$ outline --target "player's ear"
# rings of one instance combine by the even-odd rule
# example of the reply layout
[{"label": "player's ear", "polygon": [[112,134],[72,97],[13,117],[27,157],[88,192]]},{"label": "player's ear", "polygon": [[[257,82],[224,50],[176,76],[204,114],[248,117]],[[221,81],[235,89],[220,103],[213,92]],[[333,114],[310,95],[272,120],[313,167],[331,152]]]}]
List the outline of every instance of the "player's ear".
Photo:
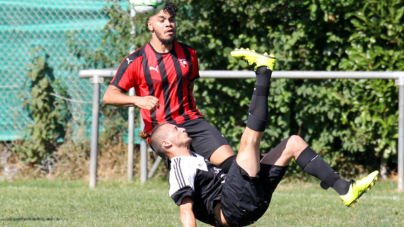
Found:
[{"label": "player's ear", "polygon": [[163,147],[166,149],[168,149],[172,147],[172,145],[171,141],[170,141],[166,139],[161,142]]},{"label": "player's ear", "polygon": [[147,22],[148,29],[152,32],[154,32],[154,30],[151,22],[152,18],[153,17],[149,17],[149,20]]}]

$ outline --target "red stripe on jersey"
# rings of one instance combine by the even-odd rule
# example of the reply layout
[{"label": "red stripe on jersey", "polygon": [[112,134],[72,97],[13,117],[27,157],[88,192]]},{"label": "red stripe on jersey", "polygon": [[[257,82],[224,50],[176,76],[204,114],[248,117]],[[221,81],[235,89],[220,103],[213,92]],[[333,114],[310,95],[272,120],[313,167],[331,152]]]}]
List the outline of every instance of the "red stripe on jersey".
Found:
[{"label": "red stripe on jersey", "polygon": [[178,88],[177,83],[178,77],[183,77],[183,76],[182,72],[177,72],[176,68],[175,67],[174,61],[171,54],[167,54],[169,55],[164,55],[163,60],[165,68],[167,75],[176,75],[174,76],[167,76],[169,89],[170,90],[169,95],[169,100],[170,100],[168,109],[169,108],[171,111],[171,119],[172,119],[177,123],[182,120],[183,122],[184,120],[182,116],[181,119],[177,119],[179,116],[179,102],[177,92],[178,94]]},{"label": "red stripe on jersey", "polygon": [[[150,96],[151,93],[154,93],[154,91],[151,91],[149,88],[145,74],[147,70],[144,67],[143,63],[147,63],[147,59],[143,59],[141,63],[137,65],[139,68],[138,75],[144,75],[142,76],[138,76],[136,79],[136,83],[135,88],[136,96],[144,97],[146,96]],[[144,122],[145,122],[145,129],[148,128],[154,128],[150,125],[152,125],[152,121],[150,113],[150,111],[145,109],[140,109],[140,112]]]},{"label": "red stripe on jersey", "polygon": [[185,75],[190,72],[189,71],[190,68],[189,64],[187,64],[185,55],[183,50],[180,44],[179,43],[175,43],[175,48],[178,58],[180,65],[181,65],[182,75]]},{"label": "red stripe on jersey", "polygon": [[[193,97],[192,92],[191,84],[191,72],[193,72],[194,72],[193,68],[198,66],[194,66],[192,58],[196,59],[196,54],[194,51],[192,52],[189,50],[193,50],[187,47],[184,48],[184,53],[186,57],[188,65],[189,63],[190,65],[190,71],[191,71],[189,74],[186,86],[188,92],[187,93],[187,97],[184,97],[184,103],[187,103],[188,105],[188,109],[190,113],[191,119],[195,119],[201,117],[203,117],[202,116],[196,108],[196,104]],[[196,78],[200,75],[192,75]]]},{"label": "red stripe on jersey", "polygon": [[[189,89],[190,83],[189,85],[190,79],[189,80],[190,72],[190,66],[188,63],[183,49],[179,43],[175,43],[176,51],[177,51],[177,55],[179,59],[181,66],[183,76],[184,75],[182,91],[183,95],[182,94],[183,100],[182,100],[184,111],[184,113],[186,113],[190,111],[188,99]],[[190,117],[190,119],[194,119],[195,118]],[[186,77],[184,76],[187,75]]]},{"label": "red stripe on jersey", "polygon": [[[193,66],[190,78],[190,80],[196,79],[194,78],[199,77],[198,67],[197,67],[198,62],[196,58],[196,54],[195,50],[194,50],[190,48],[186,48],[190,51],[191,55],[191,59]],[[191,93],[191,100],[193,109],[192,111],[196,110],[196,103],[194,97],[192,95],[192,90]]]},{"label": "red stripe on jersey", "polygon": [[164,98],[164,97],[162,85],[162,80],[160,70],[158,64],[156,53],[150,45],[151,44],[146,44],[145,47],[145,52],[149,69],[149,74],[151,78],[152,82],[152,85],[154,89],[154,96],[159,99],[159,107],[155,111],[150,113],[150,114],[152,121],[154,120],[159,124],[165,122]]}]

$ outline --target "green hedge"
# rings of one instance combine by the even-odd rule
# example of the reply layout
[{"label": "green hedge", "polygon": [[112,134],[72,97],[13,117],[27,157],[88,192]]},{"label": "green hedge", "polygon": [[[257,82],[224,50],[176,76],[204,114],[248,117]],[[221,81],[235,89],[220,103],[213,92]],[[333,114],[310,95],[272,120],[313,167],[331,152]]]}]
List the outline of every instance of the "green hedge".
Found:
[{"label": "green hedge", "polygon": [[[274,53],[278,60],[275,70],[287,70],[398,71],[404,68],[403,38],[404,10],[404,2],[399,0],[384,1],[358,0],[298,0],[283,1],[221,0],[202,1],[196,0],[177,0],[181,12],[177,15],[178,29],[178,40],[195,48],[200,59],[200,70],[228,69],[235,70],[246,69],[246,64],[233,58],[229,54],[232,49],[241,47]],[[263,151],[268,151],[281,141],[291,135],[296,134],[302,137],[334,167],[345,174],[349,175],[375,168],[382,162],[392,170],[396,168],[398,107],[397,90],[393,80],[295,80],[277,79],[272,82],[270,101],[270,123],[262,144]],[[228,80],[200,79],[196,84],[196,98],[199,108],[208,120],[222,131],[236,151],[246,122],[248,106],[255,80]],[[137,48],[145,44],[151,37],[145,26],[145,19],[136,19],[137,36],[130,37],[131,26],[128,9],[122,9],[116,0],[107,8],[110,21],[104,30],[104,39],[100,49],[94,51],[78,48],[77,40],[71,41],[74,53],[88,61],[84,67],[116,67],[126,54],[132,42]],[[290,172],[296,172],[293,165]]]}]

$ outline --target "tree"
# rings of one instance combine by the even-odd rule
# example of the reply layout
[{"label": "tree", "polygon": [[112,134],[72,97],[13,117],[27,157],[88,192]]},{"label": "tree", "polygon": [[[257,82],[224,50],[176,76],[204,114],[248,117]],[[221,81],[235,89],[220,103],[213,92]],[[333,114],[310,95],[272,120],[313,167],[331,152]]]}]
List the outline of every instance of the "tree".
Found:
[{"label": "tree", "polygon": [[[176,0],[180,10],[177,17],[178,29],[178,40],[195,48],[199,57],[199,70],[229,69],[236,70],[248,68],[246,64],[231,57],[229,53],[232,49],[242,47],[275,54],[278,60],[276,70],[400,70],[404,68],[403,40],[403,21],[404,3],[398,0],[386,1],[364,0],[323,0],[301,1],[212,0],[208,1],[186,0]],[[270,103],[270,124],[263,139],[262,148],[268,150],[288,136],[294,134],[300,135],[330,162],[333,166],[342,170],[351,169],[359,163],[367,169],[376,167],[381,156],[394,169],[395,162],[398,114],[397,113],[397,90],[393,81],[369,80],[272,80]],[[207,119],[226,135],[234,149],[236,149],[247,118],[247,111],[254,80],[227,80],[201,79],[196,84],[196,99],[199,108]],[[106,68],[118,66],[132,44],[139,48],[151,39],[150,33],[145,25],[147,18],[136,18],[136,36],[130,35],[131,21],[128,9],[123,9],[119,0],[110,0],[106,10],[110,19],[103,31],[103,41],[99,49],[94,51],[85,49],[84,45],[72,39],[72,48],[77,56],[85,59],[86,67]],[[357,172],[346,172],[344,174],[353,174]]]}]

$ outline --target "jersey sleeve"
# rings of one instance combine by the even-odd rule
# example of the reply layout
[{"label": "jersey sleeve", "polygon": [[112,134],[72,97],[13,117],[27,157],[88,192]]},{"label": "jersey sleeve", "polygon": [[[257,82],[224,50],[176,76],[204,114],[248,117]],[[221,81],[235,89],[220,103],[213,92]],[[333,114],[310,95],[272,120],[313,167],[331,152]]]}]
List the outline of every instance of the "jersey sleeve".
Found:
[{"label": "jersey sleeve", "polygon": [[191,54],[191,59],[193,67],[192,66],[192,71],[190,79],[191,83],[192,82],[196,79],[200,78],[199,71],[199,67],[197,55],[195,50],[192,49],[190,50]]},{"label": "jersey sleeve", "polygon": [[196,169],[195,165],[191,162],[187,162],[180,158],[172,160],[171,164],[171,168],[169,178],[169,182],[170,186],[169,193],[170,196],[177,205],[181,204],[183,198],[187,196],[193,196],[194,188],[194,184],[196,173]]},{"label": "jersey sleeve", "polygon": [[188,196],[192,197],[193,196],[193,192],[192,188],[188,187],[184,187],[186,188],[182,188],[175,192],[171,197],[175,203],[179,206],[180,206],[184,197]]},{"label": "jersey sleeve", "polygon": [[117,87],[123,91],[128,92],[130,88],[134,87],[134,86],[136,82],[136,75],[139,70],[140,70],[141,64],[139,64],[141,61],[141,57],[138,57],[130,55],[122,61],[115,75],[110,83],[110,85]]}]

